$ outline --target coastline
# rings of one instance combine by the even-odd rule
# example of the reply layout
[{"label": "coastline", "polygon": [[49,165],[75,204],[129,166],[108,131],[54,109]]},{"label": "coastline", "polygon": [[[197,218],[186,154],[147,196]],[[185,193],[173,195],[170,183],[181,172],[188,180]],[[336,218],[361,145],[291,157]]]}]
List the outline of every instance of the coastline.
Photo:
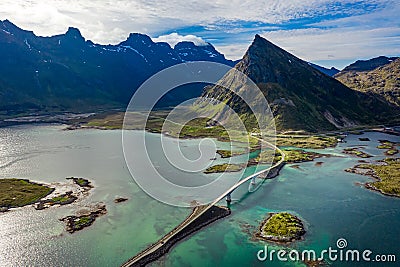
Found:
[{"label": "coastline", "polygon": [[[400,198],[400,196],[399,195],[387,193],[383,191],[382,190],[377,188],[370,183],[368,182],[364,184],[364,187],[372,191],[375,191],[381,194],[386,196]],[[376,179],[379,181],[381,181],[381,179]],[[374,176],[373,178],[375,178]]]},{"label": "coastline", "polygon": [[385,190],[380,189],[373,185],[373,183],[380,182],[384,182],[384,178],[383,180],[372,167],[363,167],[363,164],[358,164],[353,167],[344,170],[347,172],[356,174],[370,177],[376,181],[371,182],[359,183],[362,185],[367,189],[373,191],[377,192],[383,195],[390,197],[400,198],[400,194],[394,194],[383,191]]},{"label": "coastline", "polygon": [[[55,182],[47,183],[40,181],[32,179],[25,179],[11,178],[17,180],[25,181],[31,184],[45,187],[49,189],[49,193],[34,201],[30,201],[30,202],[21,206],[11,206],[6,210],[2,212],[10,211],[31,206],[37,210],[42,210],[54,206],[59,206],[66,205],[78,202],[90,195],[90,191],[93,187],[90,181],[82,178],[78,178],[84,180],[88,183],[85,185],[81,185],[76,182],[73,177],[69,178],[66,178],[67,182]],[[72,182],[68,182],[69,180],[73,180]]]}]

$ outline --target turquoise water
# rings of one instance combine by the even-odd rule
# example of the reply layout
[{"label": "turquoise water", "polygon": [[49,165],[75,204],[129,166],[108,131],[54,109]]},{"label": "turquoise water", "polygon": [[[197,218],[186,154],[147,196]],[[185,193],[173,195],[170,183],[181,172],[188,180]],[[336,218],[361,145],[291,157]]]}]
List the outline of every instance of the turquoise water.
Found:
[{"label": "turquoise water", "polygon": [[[38,211],[28,207],[0,214],[0,266],[117,266],[159,238],[180,223],[189,213],[189,209],[172,207],[154,200],[141,191],[131,178],[123,158],[120,131],[85,130],[81,131],[62,131],[62,126],[20,126],[0,129],[0,178],[15,177],[47,182],[63,182],[65,177],[76,176],[89,178],[96,185],[91,196],[74,205]],[[367,133],[360,137],[370,137],[370,142],[357,141],[360,136],[349,136],[344,143],[335,148],[322,151],[342,156],[318,159],[323,162],[322,166],[315,166],[315,162],[301,163],[299,169],[286,165],[276,179],[266,181],[257,192],[249,194],[245,185],[233,193],[232,215],[200,231],[184,241],[179,243],[165,256],[150,266],[301,266],[300,262],[259,262],[255,254],[267,243],[252,240],[251,235],[269,211],[291,211],[306,221],[307,233],[304,240],[293,244],[288,248],[320,250],[335,247],[337,238],[346,238],[349,248],[364,250],[368,249],[381,254],[397,254],[397,264],[400,259],[399,250],[400,224],[400,199],[392,198],[367,190],[355,183],[369,181],[368,177],[347,173],[342,170],[356,165],[358,159],[341,154],[342,148],[354,145],[367,145],[363,150],[379,159],[384,158],[382,150],[376,149],[378,138],[399,141],[398,137],[377,133]],[[100,218],[89,228],[71,235],[65,232],[63,224],[58,219],[70,214],[83,205],[101,200],[107,204],[108,214]],[[195,154],[198,140],[183,140],[184,146]],[[129,201],[118,204],[113,203],[115,196],[127,196]],[[347,266],[378,266],[371,263],[353,263]],[[345,262],[333,262],[332,266],[344,266]],[[147,134],[151,138],[160,138],[154,134]],[[269,248],[283,248],[269,244]],[[387,263],[381,266],[399,266]],[[207,180],[212,176],[200,178]]]}]

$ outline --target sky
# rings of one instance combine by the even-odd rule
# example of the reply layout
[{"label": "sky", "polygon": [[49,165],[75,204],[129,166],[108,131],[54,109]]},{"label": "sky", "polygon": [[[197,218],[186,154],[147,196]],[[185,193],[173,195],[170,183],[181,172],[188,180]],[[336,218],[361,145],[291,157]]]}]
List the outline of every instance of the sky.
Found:
[{"label": "sky", "polygon": [[131,32],[147,33],[155,41],[166,41],[173,45],[182,40],[194,41],[198,46],[210,42],[229,59],[240,59],[257,33],[300,58],[328,67],[334,66],[340,69],[358,59],[367,59],[381,55],[392,56],[400,56],[400,1],[396,0],[218,0],[211,1],[203,0],[190,1],[186,0],[43,0],[39,1],[25,0],[0,0],[0,20],[7,19],[23,29],[32,30],[36,35],[47,36],[64,33],[69,26],[78,27],[85,38],[101,44],[116,44],[126,39]]}]

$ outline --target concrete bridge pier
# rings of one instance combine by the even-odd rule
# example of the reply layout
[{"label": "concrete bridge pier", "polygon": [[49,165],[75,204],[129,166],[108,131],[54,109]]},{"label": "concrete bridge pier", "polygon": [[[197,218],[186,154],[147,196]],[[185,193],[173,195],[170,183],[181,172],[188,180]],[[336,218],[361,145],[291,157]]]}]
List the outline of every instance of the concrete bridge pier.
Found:
[{"label": "concrete bridge pier", "polygon": [[229,204],[230,204],[232,200],[231,197],[231,193],[229,193],[228,195],[227,193],[226,200],[229,206]]}]

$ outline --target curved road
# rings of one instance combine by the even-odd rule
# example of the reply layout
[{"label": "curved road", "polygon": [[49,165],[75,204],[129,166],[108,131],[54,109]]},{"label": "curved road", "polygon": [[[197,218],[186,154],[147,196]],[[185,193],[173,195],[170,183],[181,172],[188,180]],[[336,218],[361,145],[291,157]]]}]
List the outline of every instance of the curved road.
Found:
[{"label": "curved road", "polygon": [[170,232],[157,242],[152,245],[140,253],[123,264],[122,267],[128,267],[134,265],[138,261],[149,254],[154,252],[161,248],[164,244],[191,223],[197,219],[209,209],[216,204],[241,185],[245,183],[253,178],[270,170],[274,168],[279,166],[285,159],[285,155],[282,150],[274,145],[259,138],[256,138],[260,141],[263,142],[268,146],[277,151],[281,154],[281,160],[272,166],[266,169],[253,174],[241,180],[237,183],[228,189],[218,197],[211,203],[203,208],[199,208],[198,212],[194,212],[183,222],[177,227]]}]

